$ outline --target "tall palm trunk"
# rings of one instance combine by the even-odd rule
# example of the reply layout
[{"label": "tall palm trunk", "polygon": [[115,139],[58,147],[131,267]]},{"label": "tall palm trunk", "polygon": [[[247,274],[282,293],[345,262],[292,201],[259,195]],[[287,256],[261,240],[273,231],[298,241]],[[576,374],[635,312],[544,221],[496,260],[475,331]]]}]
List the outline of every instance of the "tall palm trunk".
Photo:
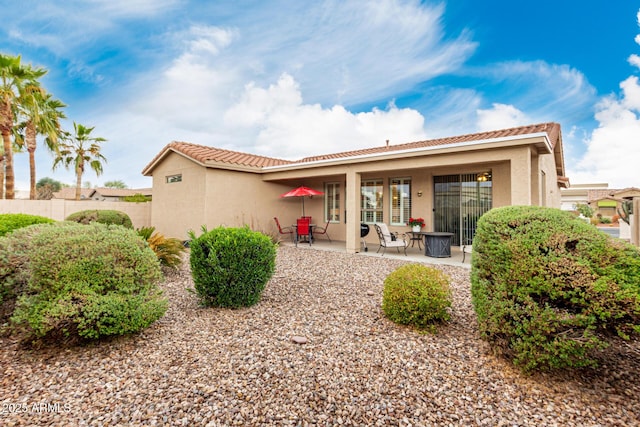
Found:
[{"label": "tall palm trunk", "polygon": [[0,200],[4,199],[4,183],[5,177],[4,173],[5,167],[4,168],[5,163],[4,159],[4,155],[0,155]]},{"label": "tall palm trunk", "polygon": [[76,191],[75,198],[77,201],[81,200],[81,185],[82,181],[83,169],[84,169],[82,164],[78,164],[76,168]]},{"label": "tall palm trunk", "polygon": [[30,199],[33,200],[37,199],[36,186],[36,175],[35,152],[37,144],[36,135],[36,127],[34,121],[28,121],[25,132],[25,141],[27,146],[27,150],[29,154],[30,178]]},{"label": "tall palm trunk", "polygon": [[13,115],[11,109],[11,104],[7,102],[2,102],[2,113],[0,114],[2,122],[0,125],[0,130],[2,134],[4,154],[5,191],[4,195],[6,199],[14,199],[14,180],[15,182],[13,167],[12,145],[11,140],[11,133],[13,125]]}]

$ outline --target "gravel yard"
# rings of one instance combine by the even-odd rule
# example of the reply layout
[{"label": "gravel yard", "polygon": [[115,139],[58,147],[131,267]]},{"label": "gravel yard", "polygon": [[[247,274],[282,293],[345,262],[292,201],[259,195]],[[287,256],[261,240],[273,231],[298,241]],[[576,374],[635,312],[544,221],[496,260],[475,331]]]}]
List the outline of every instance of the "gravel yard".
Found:
[{"label": "gravel yard", "polygon": [[[277,270],[257,306],[236,310],[201,308],[195,295],[185,289],[193,287],[188,267],[169,273],[163,286],[171,305],[165,317],[139,335],[74,348],[26,350],[7,337],[0,338],[0,426],[169,425],[173,426],[296,425],[505,426],[640,426],[640,343],[628,343],[612,350],[600,369],[552,375],[524,376],[506,362],[491,355],[488,345],[479,339],[470,298],[469,269],[437,265],[451,277],[454,294],[452,320],[435,335],[423,334],[385,320],[380,309],[384,277],[405,261],[384,258],[282,246],[278,249]],[[293,343],[293,336],[306,337],[306,344]]]}]

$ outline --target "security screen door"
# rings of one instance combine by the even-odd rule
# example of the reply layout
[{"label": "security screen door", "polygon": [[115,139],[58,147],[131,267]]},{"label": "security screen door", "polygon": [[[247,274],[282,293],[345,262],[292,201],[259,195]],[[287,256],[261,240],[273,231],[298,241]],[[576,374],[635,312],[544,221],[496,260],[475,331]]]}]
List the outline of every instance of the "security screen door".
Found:
[{"label": "security screen door", "polygon": [[465,174],[440,176],[434,176],[434,231],[454,233],[451,244],[458,246],[463,242],[470,241],[474,235],[479,217],[492,208],[492,182],[490,173]]}]

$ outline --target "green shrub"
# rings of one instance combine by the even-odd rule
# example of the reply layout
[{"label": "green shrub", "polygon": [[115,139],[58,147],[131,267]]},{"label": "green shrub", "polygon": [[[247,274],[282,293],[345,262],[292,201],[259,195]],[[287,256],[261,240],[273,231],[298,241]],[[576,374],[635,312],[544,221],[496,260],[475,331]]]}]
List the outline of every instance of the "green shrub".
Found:
[{"label": "green shrub", "polygon": [[124,212],[112,210],[84,210],[72,214],[67,217],[66,220],[84,224],[89,224],[95,222],[104,224],[119,225],[129,228],[133,228],[132,222],[129,216]]},{"label": "green shrub", "polygon": [[29,225],[45,223],[51,223],[56,222],[49,218],[34,215],[22,214],[0,214],[0,236],[3,236],[17,229],[29,226]]},{"label": "green shrub", "polygon": [[143,238],[154,252],[162,265],[173,268],[177,268],[182,262],[182,255],[186,249],[180,240],[175,238],[167,238],[163,235],[161,233],[155,232],[155,227],[143,227],[136,230],[139,236]]},{"label": "green shrub", "polygon": [[480,218],[474,240],[474,253],[471,276],[473,305],[477,314],[481,336],[491,343],[496,352],[504,355],[525,371],[596,366],[598,351],[608,346],[615,335],[627,339],[632,334],[640,333],[640,253],[638,249],[617,239],[610,238],[604,233],[567,213],[557,209],[521,206],[494,209]]},{"label": "green shrub", "polygon": [[449,320],[450,316],[448,309],[452,304],[452,298],[450,288],[450,280],[448,276],[439,270],[418,264],[407,264],[395,270],[384,281],[382,308],[385,315],[391,320],[399,324],[412,325],[418,328],[435,331],[434,323]]},{"label": "green shrub", "polygon": [[139,203],[143,203],[148,202],[152,200],[151,197],[149,197],[139,193],[130,196],[126,196],[121,199],[125,202]]},{"label": "green shrub", "polygon": [[0,237],[0,325],[5,324],[13,313],[17,297],[21,295],[25,292],[30,275],[27,266],[32,245],[31,241],[34,235],[36,235],[44,228],[50,227],[49,223],[29,226],[17,229],[4,237]]},{"label": "green shrub", "polygon": [[204,233],[191,241],[190,263],[196,291],[203,305],[233,308],[253,305],[258,302],[266,284],[273,274],[275,267],[276,247],[268,237],[261,233],[251,231],[248,227],[240,228],[228,228],[220,227]]},{"label": "green shrub", "polygon": [[12,320],[16,330],[24,334],[24,339],[64,340],[72,342],[137,332],[163,316],[168,305],[157,285],[162,276],[158,260],[155,255],[134,231],[120,226],[97,224],[82,225],[66,222],[41,227],[30,235],[22,264],[13,276],[16,283],[26,281],[25,289],[18,298]]}]

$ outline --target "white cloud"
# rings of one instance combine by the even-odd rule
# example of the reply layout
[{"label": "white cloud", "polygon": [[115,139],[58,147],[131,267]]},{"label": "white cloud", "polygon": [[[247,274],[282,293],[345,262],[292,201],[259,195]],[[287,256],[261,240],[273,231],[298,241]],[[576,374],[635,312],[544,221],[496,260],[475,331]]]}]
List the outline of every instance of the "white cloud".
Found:
[{"label": "white cloud", "polygon": [[628,57],[628,62],[633,66],[640,68],[640,56],[636,55],[637,54],[633,54]]},{"label": "white cloud", "polygon": [[620,84],[622,91],[621,97],[611,96],[605,98],[598,104],[595,118],[599,122],[599,126],[587,140],[587,152],[569,176],[572,182],[608,182],[611,188],[640,187],[640,178],[637,171],[640,163],[640,143],[638,137],[640,133],[640,86],[638,82],[638,78],[633,76],[628,78]]},{"label": "white cloud", "polygon": [[226,124],[257,129],[255,152],[264,155],[295,159],[306,156],[338,152],[384,144],[388,138],[392,144],[425,139],[424,118],[417,111],[409,109],[399,109],[391,103],[386,110],[374,109],[368,112],[352,113],[339,104],[327,109],[318,104],[304,104],[298,83],[289,75],[284,73],[277,82],[264,89],[251,83],[245,87],[245,92],[240,101],[226,112],[225,117]]},{"label": "white cloud", "polygon": [[504,104],[494,103],[491,109],[484,110],[480,109],[476,111],[478,117],[477,124],[478,131],[487,131],[499,129],[503,129],[530,124],[531,120],[524,113],[513,106]]}]

